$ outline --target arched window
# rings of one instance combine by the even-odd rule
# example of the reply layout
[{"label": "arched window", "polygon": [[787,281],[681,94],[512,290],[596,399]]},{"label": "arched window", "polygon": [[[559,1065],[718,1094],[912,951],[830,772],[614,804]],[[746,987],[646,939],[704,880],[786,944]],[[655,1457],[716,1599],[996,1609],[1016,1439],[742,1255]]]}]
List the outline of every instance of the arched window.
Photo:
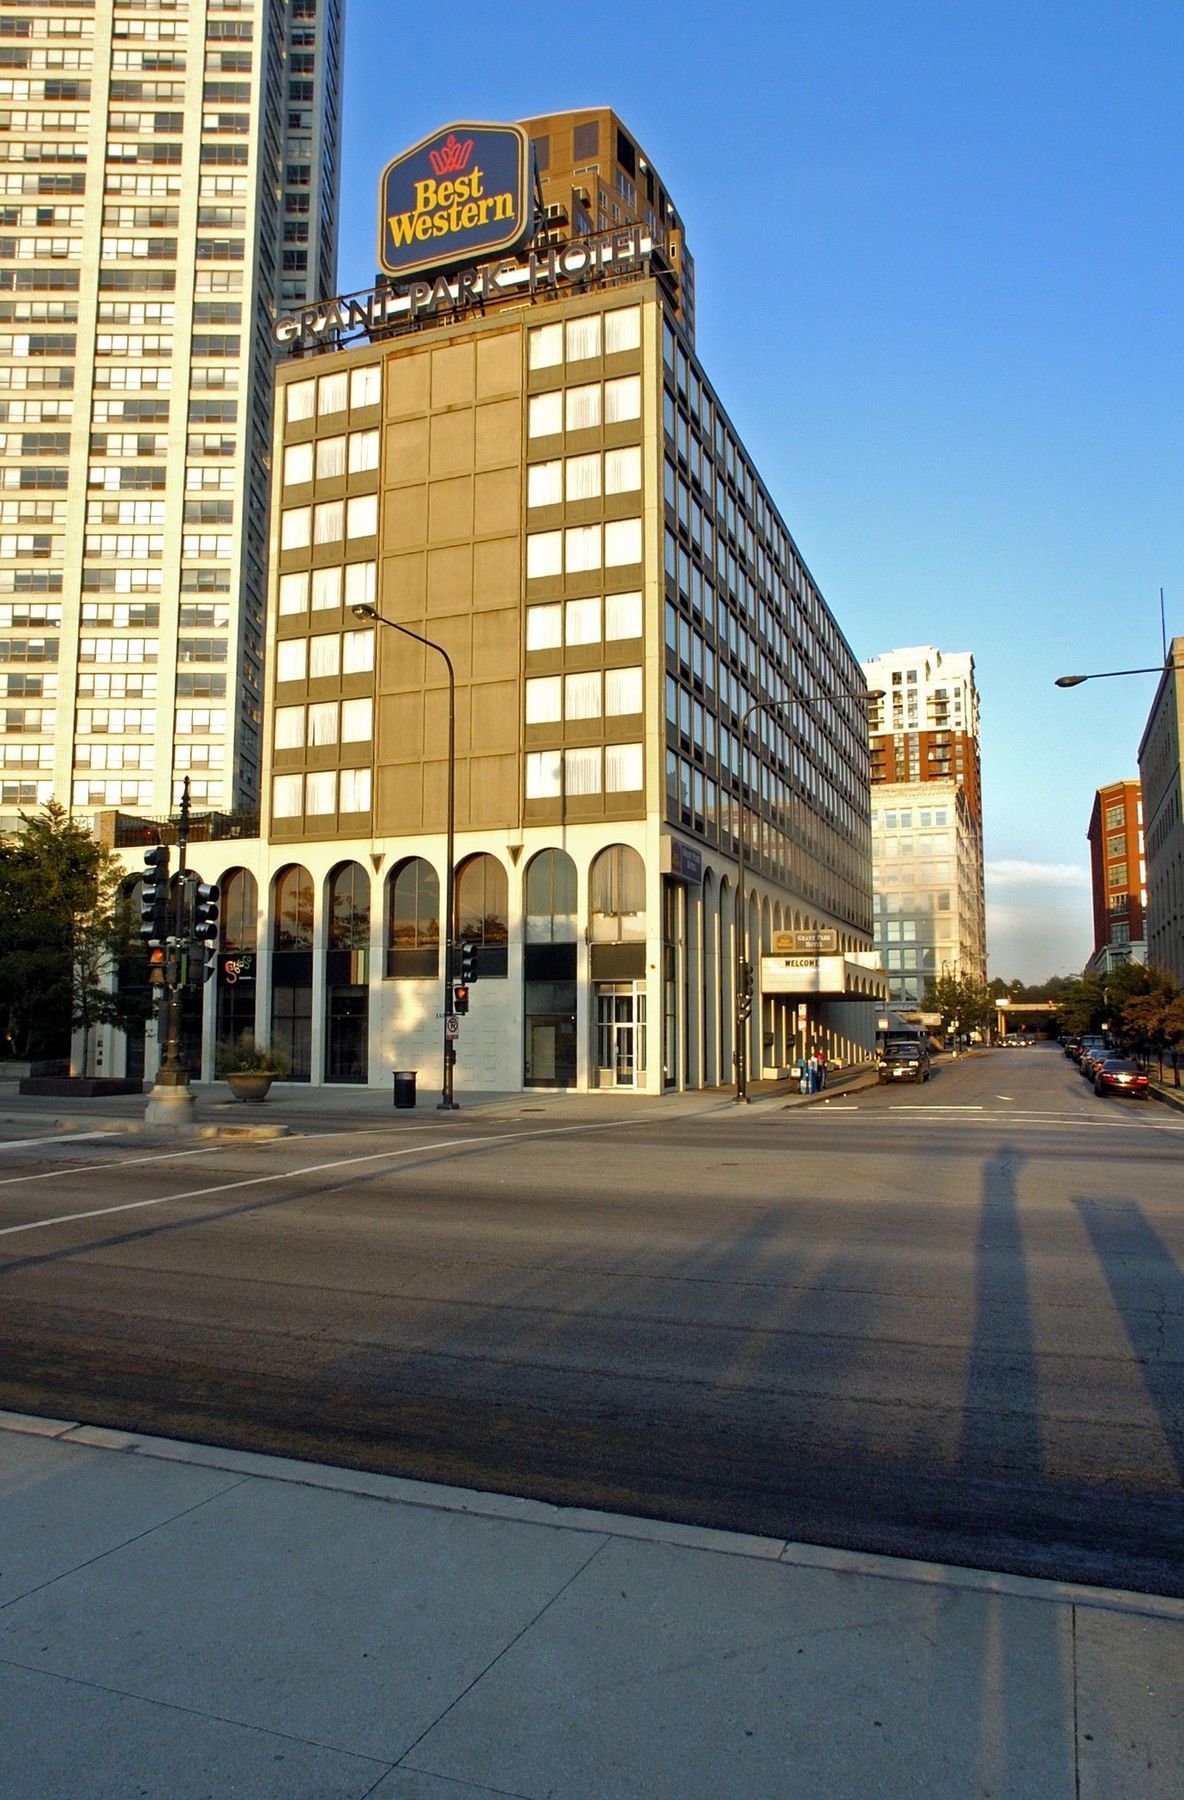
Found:
[{"label": "arched window", "polygon": [[312,877],[302,865],[289,865],[277,875],[274,886],[273,929],[273,949],[278,952],[311,950],[313,938],[314,896]]},{"label": "arched window", "polygon": [[424,978],[438,976],[440,904],[439,878],[433,867],[423,858],[410,858],[395,866],[387,882],[387,976],[406,978]]},{"label": "arched window", "polygon": [[612,845],[603,850],[594,861],[590,874],[590,903],[592,941],[598,943],[644,941],[646,927],[645,908],[645,869],[641,856],[633,848],[623,845]]},{"label": "arched window", "polygon": [[364,869],[354,861],[339,866],[330,876],[328,895],[327,920],[328,949],[333,950],[368,949],[370,941],[370,881]]},{"label": "arched window", "polygon": [[478,949],[477,974],[483,977],[504,977],[507,971],[508,917],[508,883],[504,867],[494,856],[479,854],[466,860],[457,871],[455,892],[456,902],[456,920],[455,941],[474,944]]},{"label": "arched window", "polygon": [[537,854],[528,865],[525,881],[526,943],[575,943],[577,936],[577,883],[575,863],[566,852],[556,849],[546,849]]},{"label": "arched window", "polygon": [[220,915],[222,949],[227,952],[253,951],[257,948],[258,934],[258,890],[255,876],[248,869],[234,868],[224,874],[219,885],[221,890]]}]

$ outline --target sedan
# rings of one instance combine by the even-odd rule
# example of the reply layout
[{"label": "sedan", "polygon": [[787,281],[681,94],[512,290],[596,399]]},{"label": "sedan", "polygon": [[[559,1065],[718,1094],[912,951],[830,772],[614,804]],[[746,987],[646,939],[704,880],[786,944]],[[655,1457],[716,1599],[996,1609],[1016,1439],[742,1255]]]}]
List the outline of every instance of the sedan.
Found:
[{"label": "sedan", "polygon": [[1127,1094],[1146,1100],[1149,1096],[1149,1085],[1147,1076],[1141,1072],[1135,1062],[1123,1059],[1111,1058],[1102,1062],[1097,1068],[1094,1079],[1094,1092],[1101,1097],[1111,1093]]}]

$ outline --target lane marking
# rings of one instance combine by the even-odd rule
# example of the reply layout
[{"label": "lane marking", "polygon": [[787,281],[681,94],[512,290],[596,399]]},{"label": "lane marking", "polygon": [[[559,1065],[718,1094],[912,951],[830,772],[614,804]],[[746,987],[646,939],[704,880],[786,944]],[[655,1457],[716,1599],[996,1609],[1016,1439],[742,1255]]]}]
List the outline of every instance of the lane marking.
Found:
[{"label": "lane marking", "polygon": [[127,1134],[121,1129],[112,1130],[98,1129],[93,1131],[62,1133],[48,1131],[45,1136],[20,1140],[0,1141],[0,1150],[5,1150],[35,1146],[47,1143],[76,1142],[81,1140],[108,1137],[119,1137]]},{"label": "lane marking", "polygon": [[981,1113],[985,1108],[981,1105],[965,1105],[918,1101],[910,1103],[890,1103],[889,1111],[923,1111],[934,1114],[949,1113]]},{"label": "lane marking", "polygon": [[1001,1094],[996,1094],[996,1099],[1010,1103],[1014,1103],[1012,1096]]},{"label": "lane marking", "polygon": [[[0,1178],[0,1187],[50,1179],[60,1179],[64,1176],[103,1171],[125,1167],[137,1167],[143,1164],[166,1160],[177,1160],[191,1157],[213,1155],[230,1146],[218,1144],[190,1150],[153,1154],[93,1165],[60,1165],[46,1171],[14,1177]],[[258,1140],[262,1144],[276,1142],[281,1140]]]},{"label": "lane marking", "polygon": [[[466,1149],[471,1147],[572,1134],[627,1128],[632,1125],[653,1123],[648,1119],[640,1117],[632,1120],[619,1119],[584,1125],[561,1126],[488,1135],[482,1138],[448,1139],[432,1144],[420,1144],[281,1171],[198,1189],[33,1221],[0,1228],[1,1237],[188,1200],[201,1200],[216,1195],[376,1161],[416,1155],[428,1151]],[[716,1107],[707,1107],[698,1116],[717,1111]]]}]

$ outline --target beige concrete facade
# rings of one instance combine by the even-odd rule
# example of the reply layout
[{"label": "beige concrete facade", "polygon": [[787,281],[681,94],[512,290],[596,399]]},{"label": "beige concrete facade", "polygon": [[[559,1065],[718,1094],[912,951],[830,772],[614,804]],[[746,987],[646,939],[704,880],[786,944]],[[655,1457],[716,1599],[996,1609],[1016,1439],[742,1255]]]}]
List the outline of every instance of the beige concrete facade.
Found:
[{"label": "beige concrete facade", "polygon": [[1181,770],[1181,748],[1184,741],[1184,637],[1172,638],[1168,658],[1139,747],[1138,758],[1143,800],[1143,831],[1146,854],[1147,893],[1146,928],[1148,964],[1184,986],[1184,785]]}]

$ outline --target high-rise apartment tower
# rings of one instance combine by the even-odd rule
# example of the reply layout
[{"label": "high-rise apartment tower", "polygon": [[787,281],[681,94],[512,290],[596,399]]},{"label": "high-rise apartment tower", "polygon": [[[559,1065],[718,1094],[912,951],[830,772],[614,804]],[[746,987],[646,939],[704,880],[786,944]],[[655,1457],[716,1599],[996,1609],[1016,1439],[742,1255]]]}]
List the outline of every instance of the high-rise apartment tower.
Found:
[{"label": "high-rise apartment tower", "polygon": [[871,766],[875,928],[893,1005],[916,1008],[922,1004],[928,983],[947,974],[985,980],[986,960],[979,715],[973,656],[923,646],[894,650],[861,664],[874,698],[869,707]]},{"label": "high-rise apartment tower", "polygon": [[56,797],[84,818],[105,807],[166,817],[187,774],[194,808],[224,812],[255,803],[259,784],[275,312],[331,291],[335,281],[342,0],[3,0],[0,32],[0,828],[13,828],[19,811]]}]

